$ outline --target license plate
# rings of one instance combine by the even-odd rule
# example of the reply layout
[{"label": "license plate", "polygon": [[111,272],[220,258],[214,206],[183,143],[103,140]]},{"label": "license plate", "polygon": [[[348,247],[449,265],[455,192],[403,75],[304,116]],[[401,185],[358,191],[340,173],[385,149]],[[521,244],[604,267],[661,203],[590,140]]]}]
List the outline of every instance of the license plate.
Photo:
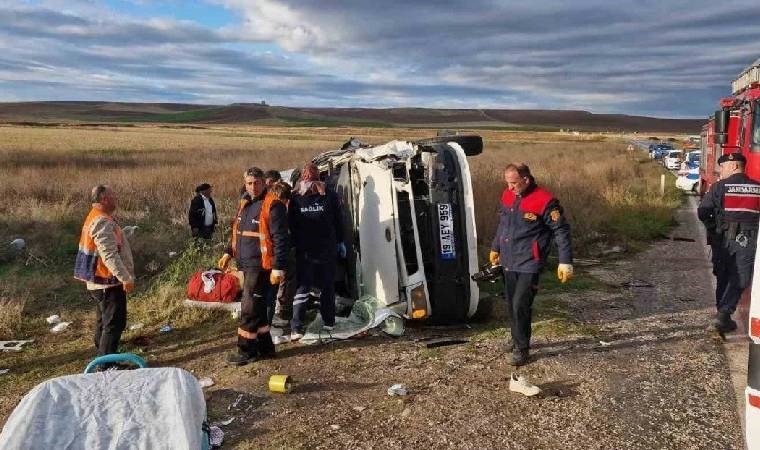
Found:
[{"label": "license plate", "polygon": [[440,243],[440,255],[442,259],[455,259],[456,255],[455,252],[454,231],[451,204],[438,204],[439,229]]}]

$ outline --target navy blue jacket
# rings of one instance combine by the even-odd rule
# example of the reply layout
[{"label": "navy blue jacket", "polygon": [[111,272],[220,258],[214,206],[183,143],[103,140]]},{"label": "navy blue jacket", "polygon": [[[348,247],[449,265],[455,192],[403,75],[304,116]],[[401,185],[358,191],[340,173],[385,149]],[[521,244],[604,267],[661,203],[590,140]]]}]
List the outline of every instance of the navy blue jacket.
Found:
[{"label": "navy blue jacket", "polygon": [[760,215],[760,184],[743,173],[737,173],[714,183],[702,199],[698,208],[698,217],[703,222],[710,233],[722,233],[718,228],[734,222],[743,224],[744,227],[757,228]]},{"label": "navy blue jacket", "polygon": [[303,196],[298,194],[293,195],[288,206],[288,213],[290,230],[297,254],[306,256],[310,258],[324,260],[334,260],[337,256],[337,244],[343,241],[343,231],[341,213],[341,203],[337,194],[329,188],[323,196],[318,193],[311,193]]},{"label": "navy blue jacket", "polygon": [[[269,218],[269,231],[272,239],[274,250],[274,256],[272,262],[272,269],[285,270],[287,265],[288,240],[287,217],[287,210],[283,202],[274,202],[271,208]],[[248,237],[239,235],[236,240],[236,257],[238,269],[262,269],[262,264],[260,242],[258,237]],[[264,192],[253,200],[247,192],[242,195],[241,200],[249,201],[235,220],[239,220],[238,231],[244,231],[259,232],[259,219],[264,198],[267,191]],[[227,250],[227,254],[232,254],[232,249],[230,245]]]},{"label": "navy blue jacket", "polygon": [[551,241],[555,239],[558,249],[560,263],[572,264],[572,253],[570,233],[570,226],[557,199],[549,192],[532,183],[522,194],[518,195],[507,189],[503,192],[499,213],[499,223],[496,234],[492,243],[491,250],[500,253],[500,263],[505,270],[514,272],[539,273],[546,262]]}]

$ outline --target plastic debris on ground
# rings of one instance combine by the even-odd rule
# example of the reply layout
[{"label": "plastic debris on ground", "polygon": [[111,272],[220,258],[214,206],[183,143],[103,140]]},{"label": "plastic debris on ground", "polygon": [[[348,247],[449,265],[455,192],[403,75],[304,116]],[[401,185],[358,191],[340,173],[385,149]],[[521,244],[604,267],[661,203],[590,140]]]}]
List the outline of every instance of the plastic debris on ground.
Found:
[{"label": "plastic debris on ground", "polygon": [[599,344],[603,347],[607,347],[613,345],[610,342],[602,341],[600,339]]},{"label": "plastic debris on ground", "polygon": [[173,329],[171,326],[167,324],[160,328],[159,331],[161,333],[168,333],[174,330]]},{"label": "plastic debris on ground", "polygon": [[387,392],[389,396],[405,396],[409,393],[408,392],[407,388],[402,384],[394,384],[388,388]]},{"label": "plastic debris on ground", "polygon": [[11,370],[9,369],[0,369],[0,375],[3,375],[9,372]]},{"label": "plastic debris on ground", "polygon": [[178,255],[178,252],[174,251],[169,251],[168,254],[169,257],[172,258]]},{"label": "plastic debris on ground", "polygon": [[8,244],[14,249],[14,250],[19,251],[23,250],[26,246],[26,243],[24,239],[18,238],[13,240]]},{"label": "plastic debris on ground", "polygon": [[67,329],[71,322],[61,322],[59,323],[53,327],[52,327],[50,331],[54,333],[58,333],[63,331]]},{"label": "plastic debris on ground", "polygon": [[46,318],[46,322],[49,324],[53,325],[57,324],[61,322],[61,320],[60,316],[56,314],[57,315],[52,315]]},{"label": "plastic debris on ground", "polygon": [[228,419],[220,422],[217,422],[212,425],[216,426],[227,426],[231,424],[235,419],[235,417],[232,417]]},{"label": "plastic debris on ground", "polygon": [[129,330],[132,331],[142,329],[144,325],[143,323],[136,323],[129,326]]},{"label": "plastic debris on ground", "polygon": [[199,384],[202,388],[205,388],[213,386],[215,384],[213,380],[209,377],[205,377],[203,378],[198,380]]},{"label": "plastic debris on ground", "polygon": [[356,406],[352,408],[354,411],[361,412],[367,409],[367,407],[363,406]]},{"label": "plastic debris on ground", "polygon": [[0,351],[19,351],[23,350],[22,346],[26,344],[34,342],[34,338],[30,340],[22,340],[4,341],[0,341]]},{"label": "plastic debris on ground", "polygon": [[209,426],[209,440],[210,445],[214,447],[218,447],[222,445],[224,437],[224,432],[217,426]]},{"label": "plastic debris on ground", "polygon": [[529,397],[537,395],[541,393],[541,389],[537,386],[533,385],[526,377],[518,375],[514,373],[510,376],[509,391],[520,393],[524,395]]},{"label": "plastic debris on ground", "polygon": [[338,340],[345,340],[360,334],[368,330],[379,327],[387,334],[396,337],[403,335],[404,331],[404,320],[402,316],[382,303],[376,298],[369,296],[363,296],[355,302],[348,317],[336,317],[335,327],[329,331],[325,331],[320,314],[309,324],[301,341],[305,344],[323,343]]},{"label": "plastic debris on ground", "polygon": [[332,424],[334,425],[330,425],[330,427],[331,429],[336,431],[340,429],[340,426],[336,424]]}]

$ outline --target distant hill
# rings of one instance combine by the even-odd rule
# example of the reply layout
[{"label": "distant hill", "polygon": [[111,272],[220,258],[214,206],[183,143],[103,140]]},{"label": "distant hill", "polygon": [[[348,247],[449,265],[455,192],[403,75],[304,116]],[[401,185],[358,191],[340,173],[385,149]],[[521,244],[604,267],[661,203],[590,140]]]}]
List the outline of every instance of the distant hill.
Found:
[{"label": "distant hill", "polygon": [[705,119],[668,119],[617,114],[594,114],[586,111],[570,110],[453,109],[403,108],[374,109],[370,108],[317,108],[270,106],[258,104],[237,103],[225,106],[169,103],[82,102],[38,102],[0,103],[0,123],[125,123],[242,124],[307,126],[372,126],[499,128],[536,129],[567,129],[588,131],[643,132],[664,132],[698,134]]}]

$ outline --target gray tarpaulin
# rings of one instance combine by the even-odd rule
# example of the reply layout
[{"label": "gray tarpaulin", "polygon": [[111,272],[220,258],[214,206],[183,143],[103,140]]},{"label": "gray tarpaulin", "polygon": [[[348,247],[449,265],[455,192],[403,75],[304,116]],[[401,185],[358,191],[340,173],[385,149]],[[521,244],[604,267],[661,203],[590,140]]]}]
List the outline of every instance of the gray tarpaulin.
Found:
[{"label": "gray tarpaulin", "polygon": [[83,450],[104,449],[201,449],[202,425],[206,417],[206,407],[202,390],[194,376],[180,368],[147,368],[58,377],[37,385],[21,401],[9,418],[0,434],[0,448],[4,450],[29,449]]},{"label": "gray tarpaulin", "polygon": [[404,331],[404,320],[400,315],[372,296],[363,296],[355,302],[348,318],[337,317],[334,329],[327,334],[323,329],[323,324],[320,314],[309,324],[301,341],[306,344],[336,340],[346,339],[373,328],[381,326],[383,331],[392,336],[401,336]]}]

